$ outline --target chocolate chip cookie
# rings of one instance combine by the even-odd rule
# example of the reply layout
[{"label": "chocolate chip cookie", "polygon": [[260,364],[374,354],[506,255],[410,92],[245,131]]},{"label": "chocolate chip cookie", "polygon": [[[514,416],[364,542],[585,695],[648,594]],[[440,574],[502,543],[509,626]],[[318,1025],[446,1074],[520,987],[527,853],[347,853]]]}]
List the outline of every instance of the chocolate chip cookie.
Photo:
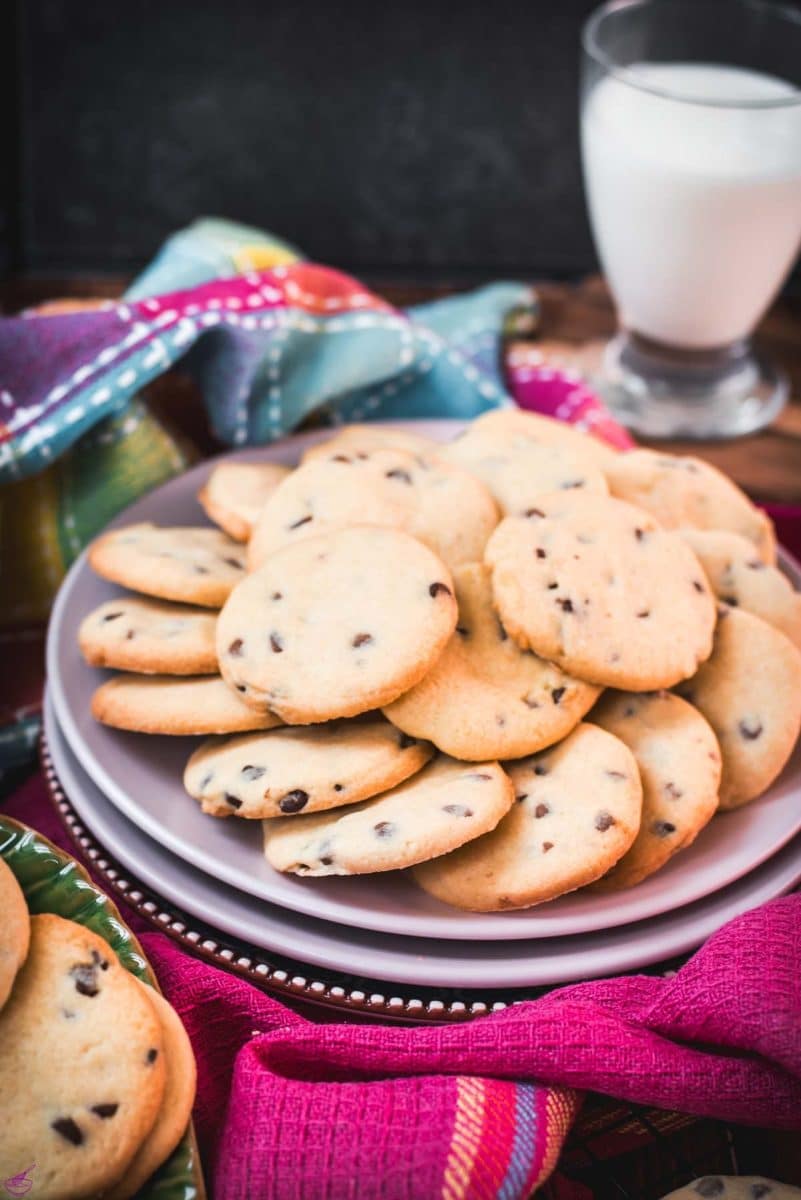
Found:
[{"label": "chocolate chip cookie", "polygon": [[450,905],[474,911],[494,911],[530,907],[592,882],[606,873],[632,845],[640,824],[642,790],[636,762],[627,747],[617,738],[594,725],[583,723],[561,742],[538,755],[505,765],[514,789],[515,803],[494,831],[451,853],[415,868],[414,879],[427,892]]},{"label": "chocolate chip cookie", "polygon": [[597,890],[610,891],[630,887],[657,871],[678,851],[690,845],[716,812],[721,774],[721,752],[712,729],[697,709],[671,692],[636,694],[608,691],[592,711],[590,720],[626,743],[636,760],[643,786],[643,804],[640,830],[633,844],[608,874],[595,885]]},{"label": "chocolate chip cookie", "polygon": [[290,468],[278,463],[246,463],[235,461],[220,463],[214,467],[198,495],[198,499],[206,514],[234,540],[244,542],[250,538],[253,526],[267,500],[277,487],[290,472]]},{"label": "chocolate chip cookie", "polygon": [[542,497],[525,517],[506,518],[492,535],[486,549],[486,561],[491,566],[494,603],[504,627],[521,645],[554,662],[570,674],[593,683],[637,691],[666,687],[692,675],[710,654],[716,613],[713,596],[698,560],[677,534],[661,530],[650,514],[610,497],[563,492]]},{"label": "chocolate chip cookie", "polygon": [[201,675],[218,673],[215,643],[216,611],[142,597],[122,595],[101,605],[85,618],[79,629],[79,645],[85,659],[92,666],[113,668],[147,674]]},{"label": "chocolate chip cookie", "polygon": [[521,648],[508,634],[492,606],[489,568],[480,563],[456,567],[453,576],[459,614],[457,627],[440,658],[420,682],[383,710],[388,718],[411,736],[430,739],[442,752],[467,760],[518,758],[531,754],[564,737],[578,723],[597,698],[600,689],[565,674],[558,667]]},{"label": "chocolate chip cookie", "polygon": [[715,634],[713,654],[693,678],[680,685],[676,691],[699,709],[714,730],[720,745],[723,766],[720,790],[720,809],[738,808],[762,794],[776,778],[791,755],[801,729],[801,653],[783,633],[747,611],[723,607]]},{"label": "chocolate chip cookie", "polygon": [[264,822],[265,852],[268,862],[277,870],[306,876],[349,875],[401,869],[443,854],[494,828],[513,802],[512,782],[497,763],[467,764],[439,756],[416,776],[381,795],[345,810]]},{"label": "chocolate chip cookie", "polygon": [[113,530],[96,539],[88,549],[89,564],[102,577],[147,595],[218,609],[245,573],[245,561],[242,547],[219,530],[194,527],[158,527],[147,522]]},{"label": "chocolate chip cookie", "polygon": [[200,801],[203,811],[218,817],[268,818],[327,810],[360,801],[395,786],[421,769],[434,753],[432,745],[406,735],[378,715],[359,720],[339,721],[215,740],[205,743],[190,758],[183,778],[187,793]]},{"label": "chocolate chip cookie", "polygon": [[46,1200],[70,1200],[98,1194],[122,1176],[155,1122],[165,1089],[164,1036],[154,1008],[134,977],[123,968],[106,942],[90,931],[60,917],[48,914],[31,917],[31,947],[9,1000],[0,1013],[0,1096],[18,1099],[8,1107],[0,1124],[0,1179],[9,1178],[35,1164],[35,1195]]},{"label": "chocolate chip cookie", "polygon": [[318,538],[307,538],[274,554],[236,589],[221,612],[217,627],[217,649],[223,676],[254,707],[273,710],[289,724],[308,724],[356,714],[387,704],[414,685],[434,665],[458,622],[452,578],[444,564],[424,545],[400,530],[363,525],[339,530]]}]

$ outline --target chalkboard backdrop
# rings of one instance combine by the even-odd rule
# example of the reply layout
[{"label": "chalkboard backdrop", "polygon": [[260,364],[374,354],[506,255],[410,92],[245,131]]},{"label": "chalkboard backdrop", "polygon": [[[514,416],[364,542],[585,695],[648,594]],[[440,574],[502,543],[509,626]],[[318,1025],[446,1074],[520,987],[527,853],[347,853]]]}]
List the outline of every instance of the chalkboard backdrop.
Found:
[{"label": "chalkboard backdrop", "polygon": [[579,30],[595,0],[534,0],[516,5],[450,0],[352,0],[344,3],[283,0],[8,0],[0,6],[0,100],[7,122],[8,148],[0,178],[0,266],[15,273],[128,272],[144,262],[167,233],[201,214],[223,215],[272,229],[298,244],[309,256],[370,276],[456,279],[497,275],[578,275],[596,265],[582,195],[577,132]]}]

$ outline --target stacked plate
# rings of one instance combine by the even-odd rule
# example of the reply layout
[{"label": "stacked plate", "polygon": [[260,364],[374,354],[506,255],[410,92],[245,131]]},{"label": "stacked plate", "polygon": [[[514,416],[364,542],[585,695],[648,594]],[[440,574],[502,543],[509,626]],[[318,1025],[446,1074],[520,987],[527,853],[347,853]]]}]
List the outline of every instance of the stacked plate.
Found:
[{"label": "stacked plate", "polygon": [[[206,816],[182,788],[182,769],[196,740],[126,733],[97,725],[90,716],[90,697],[103,675],[84,664],[77,647],[77,630],[84,615],[116,593],[114,586],[94,576],[82,555],[61,588],[49,629],[46,733],[54,767],[74,809],[95,840],[156,894],[207,925],[262,952],[270,951],[333,971],[419,987],[481,989],[491,997],[498,990],[554,984],[637,969],[691,950],[729,919],[794,887],[801,879],[801,749],[766,795],[743,809],[720,815],[702,832],[695,844],[637,887],[612,895],[572,894],[524,912],[469,914],[446,907],[412,885],[402,874],[308,879],[276,874],[263,859],[260,822],[224,821]],[[214,464],[207,462],[134,504],[114,524],[151,520],[161,524],[205,524],[194,497]],[[295,463],[308,444],[326,433],[290,439],[274,447],[229,457]],[[453,436],[455,422],[414,423],[415,431],[430,437]],[[781,564],[796,586],[801,588],[801,568],[784,555]]]}]

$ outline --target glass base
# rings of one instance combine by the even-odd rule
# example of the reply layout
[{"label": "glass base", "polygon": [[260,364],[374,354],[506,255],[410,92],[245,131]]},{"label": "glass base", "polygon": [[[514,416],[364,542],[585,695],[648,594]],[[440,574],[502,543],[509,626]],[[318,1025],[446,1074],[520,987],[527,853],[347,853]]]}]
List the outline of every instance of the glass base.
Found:
[{"label": "glass base", "polygon": [[747,435],[769,424],[785,406],[790,391],[785,373],[756,355],[749,343],[742,342],[719,351],[681,351],[665,347],[629,332],[622,332],[608,344],[599,373],[591,382],[618,421],[634,432],[650,438],[713,440]]}]

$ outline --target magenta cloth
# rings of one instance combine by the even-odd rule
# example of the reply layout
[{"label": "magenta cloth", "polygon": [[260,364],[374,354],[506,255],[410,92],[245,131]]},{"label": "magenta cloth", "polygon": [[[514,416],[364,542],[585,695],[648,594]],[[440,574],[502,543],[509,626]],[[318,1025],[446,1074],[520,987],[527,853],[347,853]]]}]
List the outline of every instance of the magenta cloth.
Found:
[{"label": "magenta cloth", "polygon": [[[543,1123],[562,1115],[564,1128],[578,1105],[574,1089],[590,1089],[630,1101],[778,1129],[801,1129],[801,895],[774,901],[727,924],[672,978],[632,976],[571,986],[467,1024],[418,1028],[312,1023],[245,982],[188,956],[161,933],[145,932],[141,919],[123,912],[139,933],[165,992],[182,1017],[191,1036],[200,1071],[195,1123],[217,1200],[307,1200],[352,1197],[357,1179],[359,1200],[416,1200],[435,1195],[524,1197],[537,1169],[542,1177],[543,1145],[521,1165],[520,1184],[448,1191],[444,1183],[458,1125],[455,1119],[463,1093],[485,1097],[494,1126],[481,1129],[480,1146],[497,1148],[520,1123],[521,1104],[526,1100]],[[36,777],[9,801],[5,810],[75,852],[49,803],[43,782]]]}]

